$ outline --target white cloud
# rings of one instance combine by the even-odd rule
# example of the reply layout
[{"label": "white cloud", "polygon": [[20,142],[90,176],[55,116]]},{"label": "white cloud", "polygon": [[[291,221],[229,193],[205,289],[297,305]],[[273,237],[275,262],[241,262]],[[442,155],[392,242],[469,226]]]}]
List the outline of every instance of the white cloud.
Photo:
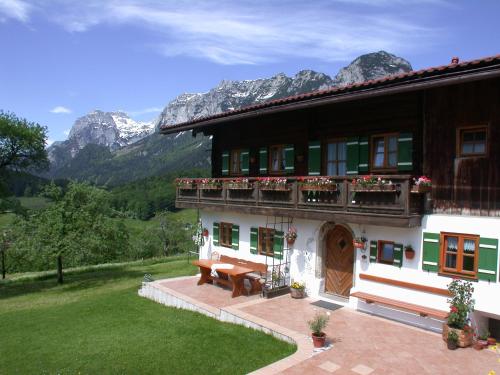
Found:
[{"label": "white cloud", "polygon": [[144,43],[165,56],[186,56],[204,59],[220,64],[255,64],[284,61],[291,58],[309,58],[328,62],[337,61],[348,61],[361,54],[378,50],[385,50],[401,54],[418,46],[420,50],[436,42],[437,36],[442,37],[444,33],[428,26],[426,17],[416,17],[412,9],[420,10],[422,4],[433,4],[438,11],[442,5],[447,4],[445,0],[398,0],[394,2],[387,0],[355,0],[351,2],[346,0],[305,2],[296,0],[257,2],[250,0],[234,2],[229,0],[209,1],[194,0],[186,1],[134,0],[88,0],[83,2],[74,0],[54,0],[43,4],[54,9],[45,12],[52,21],[58,23],[71,32],[84,32],[100,24],[141,28],[150,32],[150,39]]},{"label": "white cloud", "polygon": [[33,7],[23,0],[0,0],[0,21],[4,21],[8,18],[23,22],[27,22],[29,18],[29,14],[32,8]]},{"label": "white cloud", "polygon": [[57,106],[50,110],[51,113],[58,114],[68,114],[72,113],[72,110],[66,107],[62,106]]},{"label": "white cloud", "polygon": [[146,108],[138,110],[124,111],[126,113],[132,116],[145,115],[143,114],[158,113],[160,112],[164,109],[160,107],[149,107],[147,108]]}]

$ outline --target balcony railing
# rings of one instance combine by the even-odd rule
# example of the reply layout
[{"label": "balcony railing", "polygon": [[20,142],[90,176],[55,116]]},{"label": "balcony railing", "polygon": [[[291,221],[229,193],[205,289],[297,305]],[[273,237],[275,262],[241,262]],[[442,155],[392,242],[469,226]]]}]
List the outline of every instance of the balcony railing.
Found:
[{"label": "balcony railing", "polygon": [[425,194],[416,192],[414,186],[412,191],[412,178],[408,175],[383,175],[374,177],[367,184],[362,181],[367,176],[331,177],[294,177],[266,178],[184,179],[178,180],[176,204],[180,208],[212,208],[216,210],[235,210],[248,213],[289,216],[325,220],[342,220],[359,223],[402,226],[418,226],[424,210]]}]

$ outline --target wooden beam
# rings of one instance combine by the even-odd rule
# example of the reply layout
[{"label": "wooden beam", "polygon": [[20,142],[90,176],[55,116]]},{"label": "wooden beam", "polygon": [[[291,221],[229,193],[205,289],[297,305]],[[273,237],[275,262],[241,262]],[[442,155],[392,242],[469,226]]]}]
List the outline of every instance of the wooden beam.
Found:
[{"label": "wooden beam", "polygon": [[362,273],[359,275],[360,279],[396,286],[415,290],[423,292],[431,293],[449,297],[451,296],[450,292],[446,289],[434,287],[418,284],[397,280],[381,277]]}]

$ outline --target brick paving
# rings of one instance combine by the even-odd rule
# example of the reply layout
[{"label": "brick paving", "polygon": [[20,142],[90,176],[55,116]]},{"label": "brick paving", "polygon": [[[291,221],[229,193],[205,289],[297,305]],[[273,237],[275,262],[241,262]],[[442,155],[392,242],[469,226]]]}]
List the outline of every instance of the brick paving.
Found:
[{"label": "brick paving", "polygon": [[271,299],[263,299],[258,296],[242,296],[232,299],[229,290],[209,284],[200,286],[196,285],[197,278],[188,278],[181,280],[160,281],[162,285],[201,303],[218,308],[225,308],[234,314],[277,331],[281,331],[298,342],[298,352],[294,355],[256,372],[260,374],[280,373],[285,374],[333,374],[337,375],[348,374],[353,375],[430,374],[435,375],[444,374],[485,375],[492,369],[500,375],[500,356],[488,350],[477,351],[471,348],[448,350],[440,335],[413,327],[355,311],[345,307],[330,312],[330,321],[326,331],[328,338],[334,345],[331,349],[313,355],[312,344],[308,338],[310,332],[306,322],[318,311],[330,311],[310,304],[316,300],[309,299],[295,300],[288,295]]}]

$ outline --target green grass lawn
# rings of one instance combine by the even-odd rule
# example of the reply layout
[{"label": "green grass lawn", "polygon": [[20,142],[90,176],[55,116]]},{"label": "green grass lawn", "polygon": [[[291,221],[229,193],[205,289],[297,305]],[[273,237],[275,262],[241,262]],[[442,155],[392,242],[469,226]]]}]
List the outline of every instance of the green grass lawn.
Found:
[{"label": "green grass lawn", "polygon": [[196,313],[166,307],[138,296],[137,291],[145,273],[150,273],[156,278],[176,277],[182,275],[195,274],[196,269],[188,264],[185,259],[173,258],[169,261],[155,264],[151,261],[96,267],[67,274],[64,286],[57,286],[53,278],[42,277],[34,279],[0,282],[0,374],[216,374],[241,374],[249,372],[293,353],[296,348],[262,333],[239,326],[219,322]]}]

